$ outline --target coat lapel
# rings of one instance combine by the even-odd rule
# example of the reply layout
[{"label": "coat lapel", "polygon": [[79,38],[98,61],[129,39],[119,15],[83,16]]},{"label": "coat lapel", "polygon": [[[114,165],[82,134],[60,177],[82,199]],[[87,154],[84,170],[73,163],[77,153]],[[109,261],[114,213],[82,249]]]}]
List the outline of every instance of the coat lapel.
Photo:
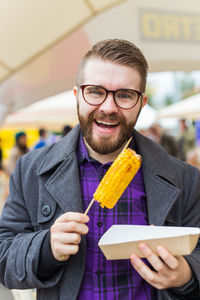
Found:
[{"label": "coat lapel", "polygon": [[151,169],[144,165],[143,168],[143,173],[145,188],[147,199],[148,216],[149,224],[153,224],[159,226],[164,225],[166,219],[169,213],[176,201],[180,193],[180,190],[165,180],[164,178],[160,178],[158,174],[157,174]]},{"label": "coat lapel", "polygon": [[79,139],[80,130],[78,125],[64,138],[53,146],[44,160],[38,171],[38,176],[45,176],[47,179],[45,185],[45,187],[52,196],[56,201],[64,212],[69,211],[75,211],[82,212],[83,210],[81,192],[79,176],[79,171],[78,164],[76,156],[76,150]]},{"label": "coat lapel", "polygon": [[83,212],[81,192],[79,176],[79,171],[76,157],[76,153],[73,153],[65,160],[63,162],[56,171],[53,176],[50,177],[45,186],[46,188],[56,201],[64,212],[69,211]]},{"label": "coat lapel", "polygon": [[180,189],[175,186],[176,178],[173,177],[172,167],[172,163],[167,162],[168,157],[165,151],[156,144],[138,133],[134,130],[134,139],[136,147],[136,151],[141,154],[143,160],[142,165],[143,176],[147,201],[148,214],[149,224],[160,225],[158,226],[164,225],[165,221],[168,216],[180,193]]}]

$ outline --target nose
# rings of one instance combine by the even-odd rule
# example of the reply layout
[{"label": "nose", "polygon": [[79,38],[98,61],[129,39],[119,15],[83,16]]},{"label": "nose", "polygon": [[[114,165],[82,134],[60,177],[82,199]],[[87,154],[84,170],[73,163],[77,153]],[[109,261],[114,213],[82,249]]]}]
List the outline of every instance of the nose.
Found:
[{"label": "nose", "polygon": [[114,100],[114,96],[112,92],[108,92],[107,98],[105,100],[100,106],[99,108],[102,112],[103,111],[107,113],[111,113],[119,111],[118,110],[118,108]]}]

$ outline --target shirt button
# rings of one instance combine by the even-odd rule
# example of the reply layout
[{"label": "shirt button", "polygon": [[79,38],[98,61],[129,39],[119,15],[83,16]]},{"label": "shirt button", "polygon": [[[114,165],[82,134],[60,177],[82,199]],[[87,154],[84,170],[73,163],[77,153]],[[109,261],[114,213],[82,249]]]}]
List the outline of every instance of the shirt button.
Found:
[{"label": "shirt button", "polygon": [[101,271],[99,270],[97,270],[96,273],[97,276],[100,276],[101,275]]},{"label": "shirt button", "polygon": [[103,175],[105,174],[100,174],[99,177],[100,182],[103,178],[105,176]]},{"label": "shirt button", "polygon": [[43,216],[47,217],[48,216],[50,215],[51,211],[51,207],[48,205],[44,205],[42,208],[42,212]]},{"label": "shirt button", "polygon": [[97,226],[100,227],[104,224],[103,223],[99,221],[98,223],[97,221]]}]

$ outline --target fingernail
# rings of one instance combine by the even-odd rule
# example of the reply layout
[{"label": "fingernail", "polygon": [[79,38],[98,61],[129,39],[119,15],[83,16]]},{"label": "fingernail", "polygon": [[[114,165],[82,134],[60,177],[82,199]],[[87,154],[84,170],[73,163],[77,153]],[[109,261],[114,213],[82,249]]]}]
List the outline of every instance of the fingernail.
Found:
[{"label": "fingernail", "polygon": [[139,244],[139,248],[142,250],[145,250],[147,248],[145,244]]},{"label": "fingernail", "polygon": [[158,246],[157,249],[158,253],[160,253],[160,254],[164,252],[162,251],[166,251],[165,250],[162,246]]},{"label": "fingernail", "polygon": [[85,219],[87,223],[89,220],[89,216],[87,215],[85,215]]},{"label": "fingernail", "polygon": [[134,254],[131,255],[131,259],[133,262],[137,261],[137,256]]}]

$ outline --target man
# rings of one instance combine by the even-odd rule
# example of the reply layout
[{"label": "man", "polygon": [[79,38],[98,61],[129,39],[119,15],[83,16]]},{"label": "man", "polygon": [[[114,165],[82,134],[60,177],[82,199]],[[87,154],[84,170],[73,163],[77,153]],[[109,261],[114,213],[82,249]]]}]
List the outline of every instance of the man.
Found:
[{"label": "man", "polygon": [[69,125],[65,125],[63,128],[62,133],[62,137],[63,137],[69,133],[72,129],[73,128]]},{"label": "man", "polygon": [[187,124],[185,119],[181,119],[179,123],[180,129],[180,130],[177,141],[178,142],[178,146],[179,156],[181,159],[185,161],[187,157],[187,153],[192,149],[195,147],[195,140],[196,136],[195,132],[195,128],[193,125],[189,127]]},{"label": "man", "polygon": [[0,140],[0,174],[3,169],[3,157],[2,144],[1,146],[2,142],[1,137]]},{"label": "man", "polygon": [[10,155],[6,169],[7,174],[10,176],[14,169],[17,161],[21,156],[29,152],[29,149],[27,145],[27,136],[25,132],[21,131],[17,133],[16,132],[15,139],[15,144],[12,149]]},{"label": "man", "polygon": [[148,131],[149,131],[149,138],[153,139],[154,141],[158,143],[171,155],[178,158],[178,146],[176,141],[174,137],[166,133],[165,131],[160,124],[156,123],[155,123],[153,124],[152,124]]},{"label": "man", "polygon": [[[147,260],[141,260],[133,253],[130,260],[121,260],[107,261],[98,247],[98,240],[112,224],[126,224],[188,226],[200,226],[199,177],[198,170],[168,155],[163,148],[138,133],[133,129],[142,108],[147,102],[147,97],[144,93],[147,73],[147,64],[143,55],[137,47],[129,42],[121,40],[106,40],[96,44],[82,59],[74,92],[76,97],[80,126],[75,127],[67,136],[53,146],[29,154],[19,160],[10,182],[10,193],[3,211],[0,226],[0,277],[3,284],[10,288],[38,288],[38,299],[58,300],[71,299],[135,299],[139,300],[152,299],[199,299],[199,277],[200,263],[198,246],[190,256],[174,256],[160,244],[155,254],[147,244],[140,244],[140,248]],[[143,158],[142,167],[112,210],[102,209],[96,201],[87,215],[82,214],[90,202],[97,186],[110,165],[121,151],[130,136],[134,136],[130,147],[136,150]]]},{"label": "man", "polygon": [[40,136],[39,140],[34,147],[34,149],[38,149],[43,147],[47,145],[46,140],[47,135],[47,131],[45,129],[41,128],[40,130],[39,128],[39,136]]}]

